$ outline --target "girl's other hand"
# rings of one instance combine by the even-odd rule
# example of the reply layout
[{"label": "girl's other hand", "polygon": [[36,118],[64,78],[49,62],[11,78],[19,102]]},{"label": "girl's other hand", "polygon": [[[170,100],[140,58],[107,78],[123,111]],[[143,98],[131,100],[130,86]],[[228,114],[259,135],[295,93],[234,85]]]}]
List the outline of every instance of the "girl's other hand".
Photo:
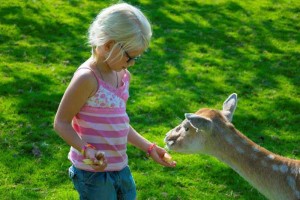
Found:
[{"label": "girl's other hand", "polygon": [[90,149],[92,148],[87,148],[87,150],[85,152],[85,156],[86,158],[91,160],[92,162],[91,166],[94,170],[99,171],[103,171],[107,166],[107,158],[106,160],[104,152],[98,150]]},{"label": "girl's other hand", "polygon": [[151,156],[153,160],[162,165],[166,167],[176,167],[176,161],[174,161],[168,160],[164,158],[166,153],[166,156],[170,156],[169,155],[166,150],[158,146],[157,146],[151,151],[150,156]]}]

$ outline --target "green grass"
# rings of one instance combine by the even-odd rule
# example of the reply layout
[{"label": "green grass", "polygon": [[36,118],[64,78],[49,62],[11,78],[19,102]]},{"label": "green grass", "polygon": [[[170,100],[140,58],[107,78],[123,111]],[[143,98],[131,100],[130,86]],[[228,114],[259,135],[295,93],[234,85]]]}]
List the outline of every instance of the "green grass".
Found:
[{"label": "green grass", "polygon": [[[221,108],[223,102],[228,95],[234,92],[238,93],[239,101],[234,120],[235,126],[252,140],[276,153],[293,158],[300,159],[299,136],[300,122],[300,33],[300,2],[296,0],[215,1],[145,0],[135,1],[127,1],[141,8],[151,21],[154,33],[150,48],[140,61],[131,69],[132,79],[128,109],[132,125],[146,138],[162,146],[165,133],[179,123],[183,118],[185,112],[194,112],[202,107]],[[91,53],[86,44],[86,35],[88,26],[98,11],[116,1],[38,1],[34,0],[18,1],[7,0],[0,3],[0,143],[1,147],[0,160],[0,197],[5,200],[22,199],[79,199],[67,175],[67,170],[70,164],[67,158],[69,148],[53,131],[52,124],[55,113],[61,98],[74,71]],[[203,155],[185,155],[171,153],[179,165],[173,169],[164,168],[147,159],[144,153],[129,145],[128,152],[131,169],[136,181],[139,199],[155,200],[160,199],[182,200],[189,199],[230,199],[261,200],[266,199],[227,166],[214,158]]]}]

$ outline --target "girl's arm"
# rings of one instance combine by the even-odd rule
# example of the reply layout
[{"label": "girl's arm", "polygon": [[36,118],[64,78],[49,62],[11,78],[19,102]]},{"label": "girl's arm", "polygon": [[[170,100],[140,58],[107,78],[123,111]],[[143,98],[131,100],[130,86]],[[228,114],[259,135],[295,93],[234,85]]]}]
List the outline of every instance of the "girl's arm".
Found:
[{"label": "girl's arm", "polygon": [[[146,152],[148,151],[148,149],[152,144],[152,143],[143,137],[131,126],[130,127],[130,128],[128,136],[128,142],[140,149]],[[174,167],[176,166],[176,162],[169,163],[164,161],[163,158],[165,153],[167,153],[166,150],[158,146],[157,146],[151,151],[150,155],[153,159],[153,160],[162,165],[168,167]]]},{"label": "girl's arm", "polygon": [[[82,70],[77,71],[74,76],[65,92],[63,97],[61,101],[55,117],[54,124],[54,129],[58,134],[65,142],[79,151],[81,151],[87,143],[81,139],[75,131],[72,126],[72,120],[74,116],[78,113],[89,97],[95,93],[97,89],[97,81],[94,76],[90,70],[80,69]],[[85,156],[90,159],[95,160],[95,155],[96,151],[88,147],[85,152]]]},{"label": "girl's arm", "polygon": [[65,140],[65,142],[79,151],[84,147],[87,143],[82,140],[75,131],[72,126],[72,120],[75,115],[79,112],[81,108],[87,100],[94,90],[93,83],[91,76],[89,71],[82,69],[76,72],[64,94],[56,114],[54,122],[54,128],[60,137]]}]

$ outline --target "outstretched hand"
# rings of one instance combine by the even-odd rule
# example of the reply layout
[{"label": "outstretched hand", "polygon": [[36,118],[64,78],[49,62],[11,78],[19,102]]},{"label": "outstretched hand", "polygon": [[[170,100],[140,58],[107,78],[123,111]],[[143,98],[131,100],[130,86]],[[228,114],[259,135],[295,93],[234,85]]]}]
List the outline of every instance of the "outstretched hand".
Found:
[{"label": "outstretched hand", "polygon": [[174,161],[168,160],[163,158],[165,157],[167,157],[165,156],[170,157],[166,150],[165,149],[158,146],[157,146],[151,151],[150,155],[154,161],[166,167],[174,167],[176,166],[176,162]]}]

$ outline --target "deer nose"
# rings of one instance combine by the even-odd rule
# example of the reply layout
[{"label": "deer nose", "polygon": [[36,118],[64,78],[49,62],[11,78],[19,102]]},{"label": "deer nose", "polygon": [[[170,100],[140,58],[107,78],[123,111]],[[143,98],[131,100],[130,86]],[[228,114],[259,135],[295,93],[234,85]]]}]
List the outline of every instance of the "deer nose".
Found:
[{"label": "deer nose", "polygon": [[166,136],[164,140],[165,143],[170,146],[174,144],[179,137],[180,135],[178,132],[174,131],[170,130],[172,131],[169,131],[166,135]]}]

